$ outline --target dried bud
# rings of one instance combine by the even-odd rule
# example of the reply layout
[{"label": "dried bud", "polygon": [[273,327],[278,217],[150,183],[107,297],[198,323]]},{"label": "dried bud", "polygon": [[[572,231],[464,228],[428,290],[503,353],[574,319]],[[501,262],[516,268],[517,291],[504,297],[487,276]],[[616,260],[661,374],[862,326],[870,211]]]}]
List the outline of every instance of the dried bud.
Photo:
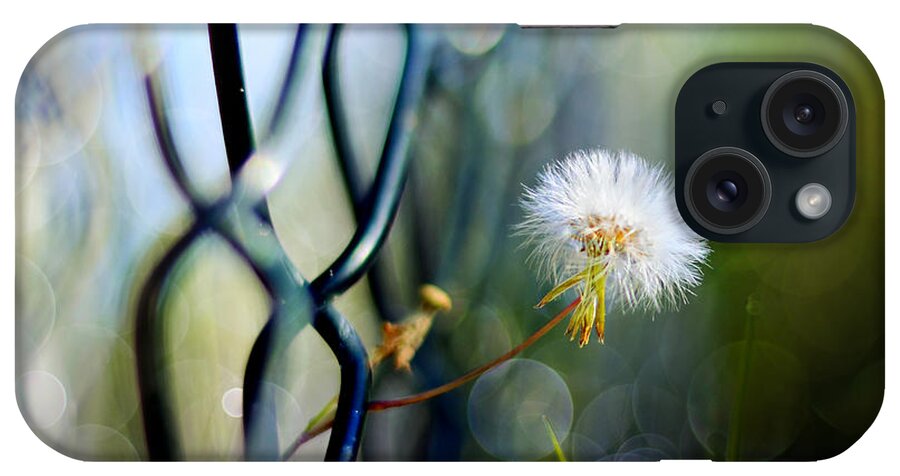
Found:
[{"label": "dried bud", "polygon": [[440,311],[448,311],[452,309],[452,300],[446,292],[437,286],[430,284],[426,284],[420,287],[419,291],[421,302],[421,308],[425,311],[431,312]]},{"label": "dried bud", "polygon": [[416,312],[399,324],[387,323],[383,325],[383,342],[373,353],[370,363],[373,367],[388,357],[393,356],[395,368],[409,371],[411,361],[422,344],[431,328],[434,317],[438,311],[446,311],[452,308],[451,300],[446,292],[434,285],[423,285],[420,289],[420,310]]}]

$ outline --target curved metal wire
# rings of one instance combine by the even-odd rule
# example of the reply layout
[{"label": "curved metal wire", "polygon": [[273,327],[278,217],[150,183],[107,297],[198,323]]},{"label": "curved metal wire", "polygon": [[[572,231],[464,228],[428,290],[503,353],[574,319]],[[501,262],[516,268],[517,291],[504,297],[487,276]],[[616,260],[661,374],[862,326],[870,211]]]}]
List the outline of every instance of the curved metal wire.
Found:
[{"label": "curved metal wire", "polygon": [[372,375],[366,350],[359,336],[351,324],[331,306],[323,306],[317,311],[314,321],[315,328],[332,349],[340,365],[341,382],[332,434],[326,452],[325,461],[352,461],[357,458],[367,407]]},{"label": "curved metal wire", "polygon": [[[337,260],[310,284],[310,292],[319,308],[313,321],[314,326],[338,358],[342,376],[335,422],[326,453],[326,460],[351,460],[356,458],[364,419],[370,379],[367,354],[351,325],[339,314],[326,307],[332,297],[345,291],[365,274],[384,242],[397,211],[408,169],[410,134],[414,121],[415,106],[424,88],[426,60],[411,27],[407,27],[407,52],[397,98],[375,179],[368,199],[366,216],[359,223],[356,231],[350,242]],[[254,344],[247,368],[265,368],[267,364],[259,361],[274,355],[267,347],[268,336],[263,335]],[[285,335],[284,339],[291,341],[295,335]],[[247,382],[258,387],[258,382]]]},{"label": "curved metal wire", "polygon": [[[345,291],[364,275],[384,243],[397,212],[407,176],[410,157],[408,152],[416,105],[424,89],[427,67],[424,55],[411,26],[407,26],[407,50],[402,77],[377,172],[365,205],[366,216],[359,224],[349,244],[333,264],[310,284],[311,293],[322,303],[334,296]],[[325,310],[316,314],[314,325],[335,353],[341,364],[342,378],[335,420],[326,455],[326,460],[351,460],[356,458],[371,380],[371,371],[365,351],[349,324],[339,314]],[[334,342],[340,342],[338,349],[333,346]]]},{"label": "curved metal wire", "polygon": [[[328,304],[331,298],[347,289],[365,274],[385,241],[399,205],[409,163],[408,150],[415,106],[424,88],[425,59],[411,29],[407,27],[408,46],[402,78],[376,177],[364,205],[366,212],[347,248],[330,268],[311,283],[307,283],[287,258],[273,230],[262,197],[244,195],[239,170],[253,154],[255,146],[243,82],[236,25],[211,25],[208,30],[227,157],[234,182],[231,192],[213,204],[206,204],[188,180],[163,113],[163,102],[153,75],[147,78],[146,84],[156,136],[165,162],[176,183],[193,207],[195,220],[189,231],[180,238],[155,267],[140,293],[136,327],[138,377],[149,457],[154,460],[171,460],[180,457],[166,382],[162,334],[163,316],[159,315],[164,288],[180,259],[205,231],[220,234],[254,271],[272,298],[271,316],[253,345],[245,373],[244,396],[245,447],[247,459],[275,459],[279,458],[273,395],[265,383],[279,377],[281,354],[310,319],[337,358],[341,368],[341,386],[335,423],[325,458],[331,460],[351,460],[357,457],[371,377],[366,351],[353,326]],[[295,57],[289,64],[286,81],[291,81],[297,64]],[[277,130],[281,115],[276,113],[270,127]],[[298,37],[293,55],[300,51]]]},{"label": "curved metal wire", "polygon": [[210,24],[208,28],[209,40],[214,78],[227,158],[233,176],[249,158],[255,150],[255,143],[242,68],[237,26],[233,24]]},{"label": "curved metal wire", "polygon": [[[277,240],[265,213],[260,215],[257,203],[242,202],[241,183],[235,184],[231,193],[213,204],[207,205],[188,179],[164,114],[164,103],[156,75],[147,75],[145,83],[151,118],[162,158],[177,186],[193,208],[195,219],[189,231],[179,239],[154,268],[141,290],[136,315],[136,346],[138,377],[148,454],[151,460],[174,460],[180,457],[179,446],[169,401],[163,349],[163,317],[159,313],[164,288],[180,259],[204,232],[213,232],[223,237],[253,270],[272,298],[274,316],[289,315],[288,319],[271,319],[299,329],[311,321],[311,303],[303,279],[293,267]],[[233,177],[253,152],[254,145],[243,83],[237,39],[237,31],[234,25],[210,25],[210,41],[220,112],[224,115],[238,116],[239,120],[222,119],[226,150]],[[244,414],[271,416],[258,418],[260,431],[250,431],[254,441],[270,439],[275,432],[274,399],[260,398],[261,403]],[[276,450],[271,458],[279,457]]]},{"label": "curved metal wire", "polygon": [[343,181],[353,204],[354,217],[358,220],[364,215],[363,206],[367,190],[360,172],[360,164],[352,145],[349,127],[349,120],[342,100],[343,96],[339,76],[339,46],[343,25],[334,25],[329,28],[326,38],[322,70],[322,82],[328,120],[332,136],[332,141]]},{"label": "curved metal wire", "polygon": [[[326,39],[322,71],[322,81],[327,114],[336,156],[343,181],[350,199],[355,220],[359,223],[366,216],[367,196],[368,191],[360,173],[361,165],[353,148],[349,120],[343,103],[339,71],[339,45],[343,25],[334,25],[329,29]],[[386,270],[381,261],[376,258],[367,273],[370,294],[377,312],[382,320],[395,321],[397,315],[390,303],[397,301],[387,295],[388,288],[385,283]]]},{"label": "curved metal wire", "polygon": [[291,99],[293,94],[296,89],[296,76],[300,66],[301,50],[304,44],[308,29],[308,25],[300,24],[297,28],[288,63],[279,93],[277,97],[274,110],[268,122],[268,126],[262,141],[265,141],[277,136],[282,129],[287,110],[287,105],[291,103]]},{"label": "curved metal wire", "polygon": [[[269,223],[262,220],[254,209],[229,196],[214,204],[200,209],[190,230],[178,240],[153,269],[141,292],[136,315],[136,353],[138,376],[148,453],[152,460],[172,460],[180,458],[178,439],[174,431],[174,418],[169,404],[163,335],[163,317],[160,313],[163,291],[179,261],[204,232],[215,233],[222,237],[253,270],[271,297],[273,316],[267,327],[274,323],[279,335],[290,335],[298,332],[310,322],[313,308],[305,283],[281,247]],[[264,393],[262,397],[253,399],[255,406],[245,406],[245,416],[250,415],[245,421],[257,422],[245,435],[249,442],[247,455],[249,459],[276,459],[278,455],[273,395]],[[274,379],[270,371],[261,373],[260,382]],[[270,347],[277,352],[286,347],[275,340]],[[273,444],[277,451],[265,452]]]},{"label": "curved metal wire", "polygon": [[151,120],[163,162],[179,190],[195,211],[203,206],[204,202],[200,194],[193,186],[189,179],[181,158],[175,146],[173,135],[165,116],[160,84],[157,76],[149,75],[145,77],[144,84]]},{"label": "curved metal wire", "polygon": [[359,225],[349,244],[331,266],[311,283],[312,294],[326,299],[334,295],[344,292],[366,272],[386,238],[399,204],[406,180],[410,158],[408,152],[411,137],[410,133],[415,123],[415,106],[424,89],[427,66],[422,47],[414,35],[412,26],[407,26],[407,52],[400,86],[374,182],[366,200],[366,217]]},{"label": "curved metal wire", "polygon": [[146,443],[150,459],[164,461],[180,459],[178,440],[174,428],[173,414],[168,393],[167,378],[164,372],[165,364],[165,352],[160,338],[163,334],[163,322],[159,313],[161,295],[171,273],[180,260],[203,230],[203,226],[197,224],[179,239],[166,253],[151,272],[139,296],[136,314],[135,337],[135,349],[137,368],[137,375]]}]

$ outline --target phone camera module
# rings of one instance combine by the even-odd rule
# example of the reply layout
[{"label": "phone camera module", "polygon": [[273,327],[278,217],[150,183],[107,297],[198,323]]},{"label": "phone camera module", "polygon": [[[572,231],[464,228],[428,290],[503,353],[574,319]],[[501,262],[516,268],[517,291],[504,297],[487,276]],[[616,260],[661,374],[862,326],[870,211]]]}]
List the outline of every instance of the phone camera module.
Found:
[{"label": "phone camera module", "polygon": [[694,73],[682,86],[675,104],[674,145],[676,205],[685,223],[700,236],[723,243],[800,243],[816,241],[831,235],[846,222],[853,208],[856,192],[856,108],[851,87],[835,72],[823,66],[804,62],[723,62],[707,66]]}]

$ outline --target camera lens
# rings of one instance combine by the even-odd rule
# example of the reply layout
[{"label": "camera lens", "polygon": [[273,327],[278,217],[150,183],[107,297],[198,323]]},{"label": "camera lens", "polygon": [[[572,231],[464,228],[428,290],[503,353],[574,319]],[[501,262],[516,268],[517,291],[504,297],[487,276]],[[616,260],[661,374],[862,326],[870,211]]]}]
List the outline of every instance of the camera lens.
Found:
[{"label": "camera lens", "polygon": [[709,180],[707,188],[707,199],[710,204],[718,210],[727,212],[735,210],[743,203],[743,199],[746,198],[746,182],[739,176],[731,172],[720,172]]},{"label": "camera lens", "polygon": [[731,203],[735,201],[738,196],[738,189],[736,184],[730,180],[721,180],[716,186],[716,197],[720,202]]},{"label": "camera lens", "polygon": [[842,138],[847,127],[849,114],[846,97],[834,81],[821,73],[805,70],[799,70],[784,75],[773,82],[766,92],[762,102],[761,118],[764,130],[769,139],[779,150],[795,157],[808,158],[823,154],[832,148]]},{"label": "camera lens", "polygon": [[815,116],[814,110],[811,106],[804,104],[800,104],[794,111],[794,117],[796,121],[802,124],[809,124],[814,120]]},{"label": "camera lens", "polygon": [[771,185],[768,174],[760,161],[750,153],[742,149],[731,147],[724,147],[711,150],[703,154],[695,161],[687,172],[684,190],[686,207],[694,219],[705,228],[718,234],[735,234],[746,230],[758,223],[767,210],[771,196]]}]

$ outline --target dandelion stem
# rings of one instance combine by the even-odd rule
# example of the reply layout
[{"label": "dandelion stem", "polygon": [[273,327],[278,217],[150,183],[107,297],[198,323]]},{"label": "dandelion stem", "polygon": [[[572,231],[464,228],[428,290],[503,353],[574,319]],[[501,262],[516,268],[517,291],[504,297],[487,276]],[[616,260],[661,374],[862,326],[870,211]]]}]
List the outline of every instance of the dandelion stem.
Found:
[{"label": "dandelion stem", "polygon": [[[368,411],[379,411],[419,403],[441,395],[457,388],[472,380],[517,355],[532,345],[556,326],[570,313],[576,308],[581,301],[580,295],[538,330],[515,347],[499,357],[445,384],[427,391],[412,395],[395,399],[370,401],[367,406]],[[300,446],[331,427],[332,421],[320,423],[310,430],[302,433],[287,450],[284,455],[284,459],[288,459]]]},{"label": "dandelion stem", "polygon": [[443,385],[421,393],[397,399],[376,401],[370,402],[368,407],[370,411],[376,411],[418,403],[448,392],[470,381],[520,353],[542,337],[560,322],[577,306],[581,299],[580,297],[575,300],[537,331],[511,350],[497,358]]}]

